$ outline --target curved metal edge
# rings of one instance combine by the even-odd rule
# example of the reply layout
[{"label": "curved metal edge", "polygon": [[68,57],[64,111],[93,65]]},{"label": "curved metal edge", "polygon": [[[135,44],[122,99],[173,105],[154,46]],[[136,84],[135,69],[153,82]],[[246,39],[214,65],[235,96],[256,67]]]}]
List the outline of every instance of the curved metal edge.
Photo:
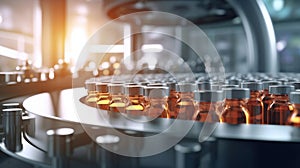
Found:
[{"label": "curved metal edge", "polygon": [[275,33],[271,18],[267,10],[265,5],[262,0],[227,0],[234,8],[239,15],[242,21],[246,35],[248,44],[248,50],[250,55],[249,60],[250,71],[254,72],[258,71],[259,72],[266,72],[273,73],[278,72],[278,63],[276,47],[276,42]]},{"label": "curved metal edge", "polygon": [[51,159],[46,155],[48,154],[44,152],[40,150],[39,150],[33,146],[24,139],[24,137],[22,137],[22,141],[23,149],[19,152],[12,152],[6,149],[4,143],[0,143],[0,150],[10,156],[17,159],[33,165],[36,166],[40,166],[44,168],[50,168],[51,166]]}]

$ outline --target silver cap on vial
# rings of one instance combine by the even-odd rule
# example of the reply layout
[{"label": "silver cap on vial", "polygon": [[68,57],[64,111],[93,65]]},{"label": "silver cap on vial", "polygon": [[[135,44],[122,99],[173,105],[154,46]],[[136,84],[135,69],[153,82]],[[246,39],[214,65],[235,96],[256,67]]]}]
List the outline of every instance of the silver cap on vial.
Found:
[{"label": "silver cap on vial", "polygon": [[296,104],[300,104],[300,92],[291,92],[290,95],[290,99],[292,103]]},{"label": "silver cap on vial", "polygon": [[110,83],[112,84],[108,84],[108,92],[111,94],[120,94],[124,93],[124,89],[123,84],[117,83]]},{"label": "silver cap on vial", "polygon": [[104,83],[100,82],[102,83],[96,83],[96,91],[100,92],[101,93],[107,93],[108,91],[108,83]]},{"label": "silver cap on vial", "polygon": [[242,88],[249,88],[251,92],[252,91],[256,91],[263,90],[263,86],[261,82],[243,82],[241,85]]},{"label": "silver cap on vial", "polygon": [[267,89],[269,90],[269,86],[277,85],[281,85],[281,82],[277,81],[266,81],[262,82],[263,84],[263,88],[264,90]]},{"label": "silver cap on vial", "polygon": [[210,90],[207,90],[203,91],[195,91],[194,94],[194,100],[198,102],[215,102],[222,101],[224,98],[223,91],[220,90],[216,91]]},{"label": "silver cap on vial", "polygon": [[196,84],[192,83],[179,83],[177,84],[176,85],[176,91],[179,92],[195,92],[193,91],[198,90]]},{"label": "silver cap on vial", "polygon": [[145,97],[154,98],[161,98],[168,97],[169,95],[169,88],[167,87],[144,87],[144,95]]},{"label": "silver cap on vial", "polygon": [[143,87],[139,85],[125,85],[124,87],[124,91],[125,95],[143,95]]},{"label": "silver cap on vial", "polygon": [[226,99],[241,99],[250,98],[250,89],[248,88],[224,88],[223,91]]},{"label": "silver cap on vial", "polygon": [[270,85],[269,90],[270,94],[282,95],[286,95],[286,94],[288,95],[295,90],[295,87],[291,85],[279,85],[273,86],[275,85],[271,86]]},{"label": "silver cap on vial", "polygon": [[85,80],[85,88],[89,91],[96,91],[96,82],[95,81],[91,81],[87,80],[86,82]]}]

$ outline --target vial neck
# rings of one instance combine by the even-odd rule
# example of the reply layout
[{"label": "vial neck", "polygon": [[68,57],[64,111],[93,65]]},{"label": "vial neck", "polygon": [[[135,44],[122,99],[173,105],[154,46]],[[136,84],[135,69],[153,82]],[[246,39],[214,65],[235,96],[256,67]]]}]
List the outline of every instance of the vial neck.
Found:
[{"label": "vial neck", "polygon": [[279,95],[273,94],[270,96],[276,101],[281,101],[288,102],[289,100],[289,96],[287,94],[283,95]]},{"label": "vial neck", "polygon": [[236,106],[245,105],[248,100],[249,99],[225,99],[225,105]]}]

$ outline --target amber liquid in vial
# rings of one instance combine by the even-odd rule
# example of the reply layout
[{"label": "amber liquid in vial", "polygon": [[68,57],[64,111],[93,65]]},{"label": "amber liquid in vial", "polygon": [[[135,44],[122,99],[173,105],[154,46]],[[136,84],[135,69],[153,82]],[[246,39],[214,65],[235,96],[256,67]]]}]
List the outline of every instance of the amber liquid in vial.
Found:
[{"label": "amber liquid in vial", "polygon": [[112,95],[110,96],[109,111],[114,112],[119,112],[124,113],[125,111],[125,103],[124,99],[125,99],[123,95]]},{"label": "amber liquid in vial", "polygon": [[126,114],[137,116],[140,115],[144,115],[144,109],[145,109],[144,105],[145,99],[144,101],[144,96],[142,95],[130,95],[129,97],[128,95],[127,101],[125,107],[126,105],[125,111],[126,109]]},{"label": "amber liquid in vial", "polygon": [[250,98],[247,103],[247,108],[249,112],[249,123],[252,124],[262,124],[263,112],[263,107],[264,109],[263,102],[261,100],[261,92],[259,91],[250,91]]},{"label": "amber liquid in vial", "polygon": [[294,104],[294,109],[288,120],[288,124],[293,126],[300,127],[300,104]]},{"label": "amber liquid in vial", "polygon": [[220,122],[222,122],[232,124],[239,124],[244,123],[248,124],[250,120],[249,119],[249,112],[247,108],[246,107],[246,100],[244,99],[226,99],[224,103],[224,108],[221,114],[220,118]]},{"label": "amber liquid in vial", "polygon": [[186,120],[192,120],[195,112],[196,111],[193,98],[194,96],[193,92],[182,92],[178,94],[179,96],[179,97],[176,103],[175,115],[178,115],[175,117],[181,119]]},{"label": "amber liquid in vial", "polygon": [[290,116],[294,109],[292,105],[289,101],[289,99],[288,95],[272,95],[272,98],[274,98],[274,100],[272,104],[268,107],[267,114],[267,123],[269,124],[282,125],[286,125],[287,123],[288,117]]},{"label": "amber liquid in vial", "polygon": [[197,112],[194,114],[193,119],[194,120],[202,122],[219,122],[218,109],[218,103],[210,102],[197,102],[196,105]]},{"label": "amber liquid in vial", "polygon": [[105,110],[109,110],[109,105],[110,101],[109,97],[109,93],[98,93],[97,105],[100,109]]},{"label": "amber liquid in vial", "polygon": [[175,118],[177,117],[176,112],[176,106],[178,98],[178,93],[174,90],[170,90],[170,94],[168,100],[168,106],[170,117],[171,118]]},{"label": "amber liquid in vial", "polygon": [[270,95],[268,90],[265,90],[264,92],[264,96],[262,100],[264,108],[263,111],[263,119],[262,124],[267,124],[267,113],[268,107],[272,104],[273,100],[272,96],[271,98],[271,93]]},{"label": "amber liquid in vial", "polygon": [[97,91],[88,91],[88,94],[86,98],[86,102],[89,103],[96,103],[98,99],[98,98],[97,94],[98,95]]},{"label": "amber liquid in vial", "polygon": [[164,98],[146,98],[147,105],[145,109],[145,115],[149,116],[151,118],[170,118],[169,112],[168,109],[168,98],[166,97]]}]

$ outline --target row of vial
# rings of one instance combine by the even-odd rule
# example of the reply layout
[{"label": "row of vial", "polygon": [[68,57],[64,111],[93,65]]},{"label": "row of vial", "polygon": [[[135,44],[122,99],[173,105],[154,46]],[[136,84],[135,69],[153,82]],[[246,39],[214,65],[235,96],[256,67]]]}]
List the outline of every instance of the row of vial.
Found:
[{"label": "row of vial", "polygon": [[247,123],[248,124],[264,124],[291,125],[300,126],[300,93],[296,89],[300,88],[300,83],[295,81],[283,83],[281,80],[238,80],[234,78],[229,83],[207,81],[187,82],[178,82],[170,80],[166,81],[135,81],[134,83],[106,82],[102,80],[97,81],[93,80],[88,80],[84,83],[89,95],[86,96],[86,103],[95,105],[102,110],[107,110],[111,112],[117,112],[124,113],[128,115],[139,116],[141,115],[150,117],[173,118],[188,120],[193,120],[203,122],[221,122],[233,124]]}]

